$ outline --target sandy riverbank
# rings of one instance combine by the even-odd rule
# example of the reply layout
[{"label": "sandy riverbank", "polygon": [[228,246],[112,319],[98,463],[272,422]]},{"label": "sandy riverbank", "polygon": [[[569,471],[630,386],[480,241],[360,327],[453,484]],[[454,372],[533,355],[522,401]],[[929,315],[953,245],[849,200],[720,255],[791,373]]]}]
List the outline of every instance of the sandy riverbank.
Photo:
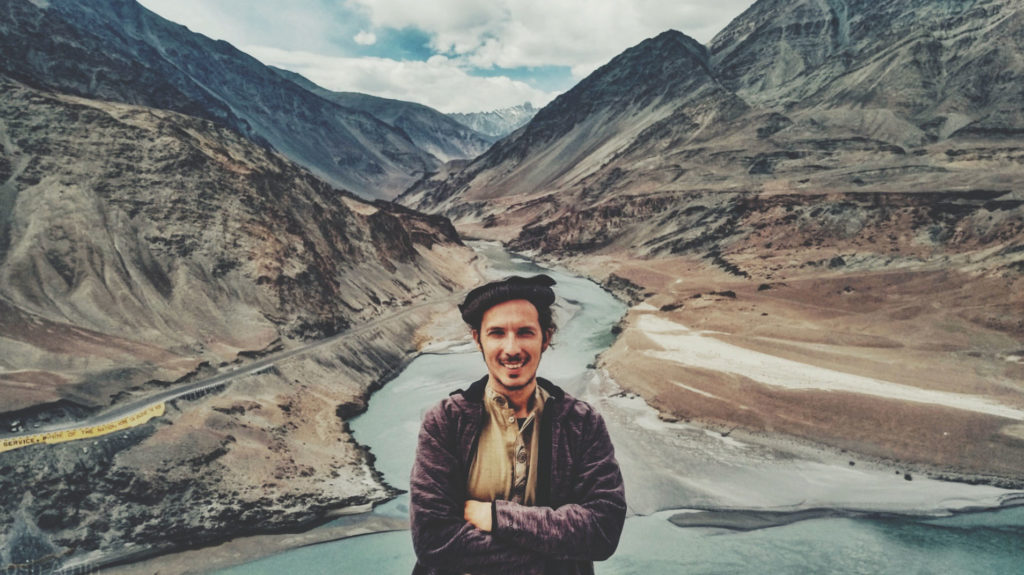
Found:
[{"label": "sandy riverbank", "polygon": [[1024,296],[1012,289],[1020,279],[987,276],[952,270],[915,268],[880,271],[776,271],[776,281],[762,282],[736,277],[696,259],[634,260],[608,257],[574,260],[570,265],[602,280],[613,273],[633,283],[641,301],[629,311],[616,344],[602,356],[601,365],[624,391],[641,395],[667,419],[691,422],[736,437],[745,434],[768,443],[791,442],[811,445],[853,460],[868,460],[911,473],[1008,486],[1024,486],[1024,443],[1021,432],[1024,409],[1024,369],[1018,351],[1024,345],[1017,325],[1024,316]]},{"label": "sandy riverbank", "polygon": [[694,422],[670,421],[639,396],[623,390],[606,372],[590,371],[581,381],[569,383],[568,389],[597,406],[607,422],[627,486],[627,498],[631,514],[644,515],[667,509],[690,509],[740,511],[804,512],[815,509],[870,513],[897,513],[917,515],[941,515],[949,512],[999,507],[1019,501],[1024,491],[934,479],[919,474],[909,465],[841,451],[781,434],[755,434],[738,430],[725,434]]}]

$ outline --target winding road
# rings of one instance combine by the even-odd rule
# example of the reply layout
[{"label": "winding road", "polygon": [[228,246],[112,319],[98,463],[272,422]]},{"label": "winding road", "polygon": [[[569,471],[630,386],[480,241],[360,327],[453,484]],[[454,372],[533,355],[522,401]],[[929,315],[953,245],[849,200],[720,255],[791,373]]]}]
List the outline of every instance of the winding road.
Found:
[{"label": "winding road", "polygon": [[0,438],[0,453],[29,445],[44,443],[58,443],[103,435],[138,425],[163,414],[163,407],[166,402],[178,399],[196,399],[211,392],[219,391],[234,380],[262,372],[278,363],[371,330],[386,322],[398,319],[425,307],[452,303],[464,296],[461,292],[444,298],[412,304],[392,313],[374,319],[329,337],[293,348],[275,353],[241,366],[232,366],[222,373],[193,382],[184,382],[154,394],[131,400],[123,404],[105,409],[82,420],[59,423],[38,428],[28,432],[13,434]]}]

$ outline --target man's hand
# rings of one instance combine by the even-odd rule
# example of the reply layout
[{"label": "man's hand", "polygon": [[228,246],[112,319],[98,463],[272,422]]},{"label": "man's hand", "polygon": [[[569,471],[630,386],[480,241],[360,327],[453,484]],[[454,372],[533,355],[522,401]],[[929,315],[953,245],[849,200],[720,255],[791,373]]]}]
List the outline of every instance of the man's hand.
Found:
[{"label": "man's hand", "polygon": [[464,508],[464,519],[481,531],[490,532],[492,528],[492,516],[491,503],[473,500],[466,500]]}]

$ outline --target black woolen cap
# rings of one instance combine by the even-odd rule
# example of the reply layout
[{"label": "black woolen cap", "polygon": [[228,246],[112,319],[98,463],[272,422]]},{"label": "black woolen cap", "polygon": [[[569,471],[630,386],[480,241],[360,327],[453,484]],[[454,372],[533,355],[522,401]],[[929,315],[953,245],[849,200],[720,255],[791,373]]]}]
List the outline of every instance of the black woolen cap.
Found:
[{"label": "black woolen cap", "polygon": [[551,288],[556,282],[549,276],[542,274],[530,277],[510,276],[502,280],[486,284],[470,291],[463,303],[458,306],[464,321],[471,326],[478,326],[482,320],[482,316],[487,310],[496,305],[507,301],[523,299],[531,302],[538,310],[551,307],[555,300],[555,293]]}]

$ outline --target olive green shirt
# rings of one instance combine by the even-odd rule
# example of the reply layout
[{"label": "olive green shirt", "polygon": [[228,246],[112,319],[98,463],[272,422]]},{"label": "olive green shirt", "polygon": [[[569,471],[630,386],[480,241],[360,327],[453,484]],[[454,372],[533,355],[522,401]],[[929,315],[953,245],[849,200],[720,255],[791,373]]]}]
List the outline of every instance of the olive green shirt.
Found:
[{"label": "olive green shirt", "polygon": [[536,431],[547,394],[538,384],[528,406],[530,410],[521,427],[507,398],[487,385],[484,396],[485,409],[489,416],[485,422],[481,432],[476,453],[469,470],[468,491],[470,499],[484,501],[507,500],[531,506],[536,501],[538,442],[540,434]]}]

